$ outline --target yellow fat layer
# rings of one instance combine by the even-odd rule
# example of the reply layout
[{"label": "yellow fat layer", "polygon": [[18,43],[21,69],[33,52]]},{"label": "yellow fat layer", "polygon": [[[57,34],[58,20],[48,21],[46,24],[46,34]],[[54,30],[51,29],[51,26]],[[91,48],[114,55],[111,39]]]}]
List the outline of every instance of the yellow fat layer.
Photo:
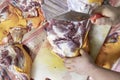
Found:
[{"label": "yellow fat layer", "polygon": [[16,7],[12,6],[14,5],[8,4],[9,8],[8,6],[8,15],[6,20],[1,22],[0,23],[0,33],[1,31],[0,36],[0,44],[2,44],[2,39],[8,35],[9,34],[9,30],[14,27],[19,27],[26,28],[27,26],[27,22],[30,21],[32,22],[34,28],[36,28],[40,26],[41,24],[45,19],[42,12],[40,8],[38,8],[36,9],[38,13],[38,16],[34,17],[30,17],[24,18],[22,14],[22,11]]},{"label": "yellow fat layer", "polygon": [[105,43],[101,50],[96,62],[98,63],[96,64],[103,66],[105,68],[106,68],[110,69],[114,63],[115,63],[118,58],[120,58],[120,37],[119,35],[118,42],[114,43]]},{"label": "yellow fat layer", "polygon": [[19,72],[25,73],[28,74],[29,77],[30,75],[32,64],[32,60],[28,54],[23,47],[23,45],[19,44],[15,44],[15,46],[19,47],[21,50],[22,48],[22,50],[24,54],[24,62],[25,60],[23,69],[21,69],[15,66],[15,69]]},{"label": "yellow fat layer", "polygon": [[26,21],[22,16],[22,12],[18,9],[9,4],[9,13],[8,17],[4,22],[3,20],[0,24],[0,44],[2,40],[2,39],[8,35],[10,29],[14,27],[18,27],[17,26],[25,28],[27,24]]}]

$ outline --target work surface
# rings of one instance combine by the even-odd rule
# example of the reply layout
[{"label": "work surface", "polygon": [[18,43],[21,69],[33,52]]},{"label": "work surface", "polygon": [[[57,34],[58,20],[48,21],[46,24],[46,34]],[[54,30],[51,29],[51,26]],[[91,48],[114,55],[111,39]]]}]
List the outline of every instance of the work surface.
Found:
[{"label": "work surface", "polygon": [[[48,42],[49,41],[44,41],[42,44],[42,45],[37,55],[37,56],[34,61],[33,66],[32,73],[32,77],[36,80],[44,80],[48,78],[52,80],[64,80],[63,77],[64,79],[64,74],[68,74],[67,71],[67,70],[64,65],[63,61],[60,57],[55,54],[51,52],[51,48]],[[95,59],[97,55],[97,52],[98,54],[101,47],[102,43],[103,45],[103,40],[105,40],[105,37],[104,37],[107,33],[109,31],[106,31],[108,26],[101,26],[96,25],[92,26],[92,27],[89,33],[90,49],[91,56]],[[73,72],[74,73],[70,73],[69,76],[73,77],[70,79],[75,80],[77,80],[78,79],[81,80],[86,80],[88,76],[84,75],[79,75]],[[76,76],[78,78],[76,79]]]},{"label": "work surface", "polygon": [[[68,74],[68,78],[69,77],[71,77],[71,80],[87,80],[88,76],[86,75],[79,75],[73,72],[69,73],[69,75],[67,72],[67,70],[64,65],[63,60],[55,54],[51,52],[51,48],[48,42],[46,41],[45,40],[42,44],[42,45],[33,63],[32,74],[32,78],[34,78],[36,80],[67,80],[69,79],[64,79],[64,74],[67,74]],[[106,34],[108,34],[108,30],[109,26],[107,24],[106,26],[100,25],[102,26],[98,25],[93,25],[90,30],[89,35],[90,52],[90,53],[94,60],[96,59],[97,54],[98,54],[101,47],[106,37]],[[65,0],[60,1],[58,0],[55,2],[52,0],[50,1],[44,0],[42,7],[44,15],[45,15],[47,19],[48,19],[57,15],[58,15],[67,10],[67,5],[66,0]],[[60,5],[63,5],[63,7],[60,7]],[[59,3],[64,2],[61,4]],[[47,14],[48,12],[49,14],[49,15]],[[58,3],[60,4],[57,4]],[[61,10],[58,10],[59,9]]]}]

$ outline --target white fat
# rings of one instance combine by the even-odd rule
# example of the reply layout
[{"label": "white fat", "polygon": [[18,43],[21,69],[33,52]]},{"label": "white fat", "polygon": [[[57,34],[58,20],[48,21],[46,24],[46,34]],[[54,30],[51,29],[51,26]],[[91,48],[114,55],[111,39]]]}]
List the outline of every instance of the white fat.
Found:
[{"label": "white fat", "polygon": [[57,35],[58,36],[62,38],[66,37],[64,35],[68,32],[61,32],[60,29],[59,29],[55,26],[53,24],[53,30]]},{"label": "white fat", "polygon": [[78,28],[77,33],[76,31],[75,37],[81,34],[82,34],[81,28]]},{"label": "white fat", "polygon": [[60,55],[61,55],[65,57],[66,56],[64,52],[60,49],[57,47],[53,47],[53,51]]},{"label": "white fat", "polygon": [[[9,55],[13,58],[11,59],[15,59],[16,53],[12,47],[13,46],[4,46],[0,47],[0,53],[2,53],[3,50],[8,50],[9,52],[9,54],[7,55]],[[1,58],[1,55],[0,56]]]},{"label": "white fat", "polygon": [[[67,26],[63,25],[61,24],[63,23],[56,25],[52,25],[52,30],[49,30],[47,33],[48,37],[47,35],[47,38],[49,42],[53,48],[53,51],[59,54],[60,55],[64,56],[71,57],[75,55],[75,53],[73,52],[77,51],[75,50],[82,46],[83,36],[85,29],[84,31],[83,25],[84,27],[83,22],[70,22],[75,25],[74,28],[75,31],[76,29],[76,32],[72,32],[71,28],[73,28],[73,25],[68,24]],[[78,45],[79,43],[81,45]],[[70,35],[70,39],[69,37]],[[77,42],[78,44],[76,44]]]},{"label": "white fat", "polygon": [[[67,0],[68,6],[68,7],[69,10],[73,10],[79,12],[85,13],[89,13],[89,10],[93,7],[95,7],[99,5],[95,3],[89,3],[89,1],[87,0]],[[87,5],[87,6],[86,7],[86,5]]]},{"label": "white fat", "polygon": [[74,54],[74,50],[72,51],[73,48],[75,48],[76,45],[71,41],[65,41],[67,42],[63,42],[59,44],[57,45],[59,46],[55,46],[53,49],[54,52],[58,53],[58,54],[63,56],[72,57]]},{"label": "white fat", "polygon": [[87,0],[67,0],[69,10],[75,10],[73,11],[81,12],[88,13],[88,12],[90,8],[90,6],[85,7],[87,6],[85,5],[89,3],[88,2]]},{"label": "white fat", "polygon": [[5,21],[7,19],[8,15],[8,13],[0,13],[0,22]]},{"label": "white fat", "polygon": [[58,38],[56,35],[48,32],[49,36],[47,36],[47,37],[48,40],[53,47],[54,43],[53,41]]},{"label": "white fat", "polygon": [[24,78],[23,74],[24,75],[27,75],[21,72],[18,72],[15,68],[14,66],[16,65],[10,65],[12,66],[8,66],[10,67],[8,68],[11,73],[12,71],[12,74],[14,74],[16,79],[19,80],[23,80]]},{"label": "white fat", "polygon": [[65,55],[70,56],[74,53],[72,52],[70,47],[72,46],[69,45],[69,41],[68,43],[64,43],[60,44],[61,49]]},{"label": "white fat", "polygon": [[[14,61],[15,59],[17,55],[17,54],[21,54],[20,53],[16,53],[13,47],[12,46],[8,46],[7,49],[8,51],[9,49],[9,54],[12,58],[12,63],[13,65],[14,63],[13,59]],[[18,67],[23,68],[24,67],[24,63],[25,59],[24,58],[20,58],[19,61],[20,62]]]}]

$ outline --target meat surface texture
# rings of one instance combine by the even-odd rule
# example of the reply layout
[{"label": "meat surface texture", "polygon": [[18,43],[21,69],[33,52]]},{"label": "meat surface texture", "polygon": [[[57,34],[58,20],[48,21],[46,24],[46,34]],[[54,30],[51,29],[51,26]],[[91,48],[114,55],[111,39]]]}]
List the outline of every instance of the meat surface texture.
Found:
[{"label": "meat surface texture", "polygon": [[0,80],[29,80],[28,75],[24,73],[17,71],[20,70],[24,69],[24,63],[25,61],[23,52],[19,47],[15,46],[1,46],[0,49]]},{"label": "meat surface texture", "polygon": [[62,56],[71,57],[76,56],[77,54],[77,52],[82,45],[83,44],[83,40],[85,35],[86,29],[86,21],[77,22],[69,21],[53,20],[51,21],[50,21],[48,26],[47,29],[47,38],[52,46],[53,47],[53,51],[57,53]]}]

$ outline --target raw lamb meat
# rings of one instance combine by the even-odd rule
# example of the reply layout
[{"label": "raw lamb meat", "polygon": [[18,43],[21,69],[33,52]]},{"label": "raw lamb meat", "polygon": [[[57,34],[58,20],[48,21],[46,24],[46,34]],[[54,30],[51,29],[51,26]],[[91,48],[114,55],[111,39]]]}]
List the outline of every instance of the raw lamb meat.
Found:
[{"label": "raw lamb meat", "polygon": [[[27,73],[30,71],[25,70],[26,66],[25,65],[26,59],[26,55],[28,55],[27,53],[25,56],[25,52],[19,47],[14,45],[8,45],[10,46],[5,45],[4,46],[0,46],[0,80],[28,80],[30,79],[29,76],[30,78],[29,74],[31,73]],[[31,65],[31,59],[30,61],[29,59],[30,62],[26,62],[29,63],[26,65],[32,66],[30,65],[29,64],[30,63]]]},{"label": "raw lamb meat", "polygon": [[51,22],[50,20],[49,26],[47,28],[47,38],[52,46],[53,47],[53,51],[57,53],[62,56],[71,57],[78,55],[78,52],[77,52],[79,49],[83,44],[83,40],[85,35],[86,29],[86,20],[79,22],[68,21],[52,20]]}]

